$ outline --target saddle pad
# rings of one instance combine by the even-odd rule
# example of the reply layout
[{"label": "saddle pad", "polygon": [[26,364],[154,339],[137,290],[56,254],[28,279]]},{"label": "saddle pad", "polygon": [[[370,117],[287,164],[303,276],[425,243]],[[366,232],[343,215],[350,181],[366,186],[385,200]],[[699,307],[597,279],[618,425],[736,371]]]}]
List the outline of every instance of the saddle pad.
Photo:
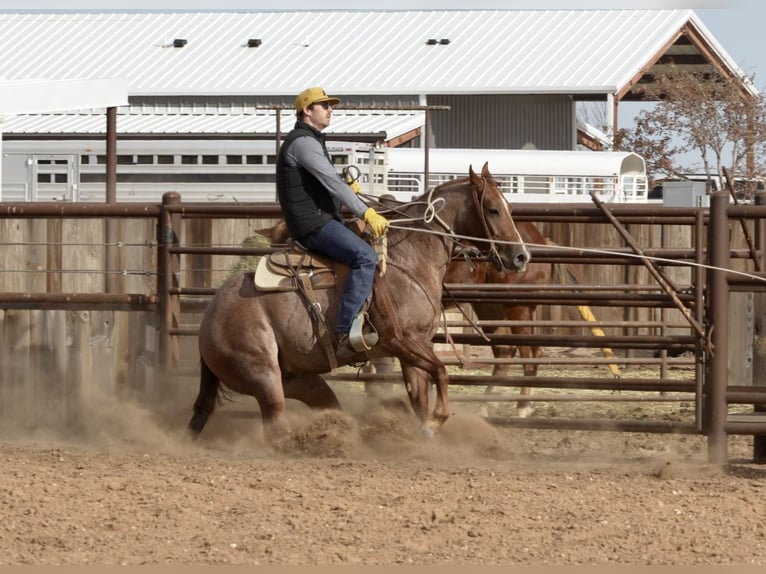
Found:
[{"label": "saddle pad", "polygon": [[[295,277],[292,274],[288,276],[284,274],[284,270],[275,271],[272,262],[270,262],[268,257],[261,257],[256,268],[254,275],[254,281],[256,288],[260,291],[293,291],[297,289]],[[335,286],[335,276],[331,269],[327,268],[320,269],[312,269],[311,284],[314,289],[326,289]]]}]

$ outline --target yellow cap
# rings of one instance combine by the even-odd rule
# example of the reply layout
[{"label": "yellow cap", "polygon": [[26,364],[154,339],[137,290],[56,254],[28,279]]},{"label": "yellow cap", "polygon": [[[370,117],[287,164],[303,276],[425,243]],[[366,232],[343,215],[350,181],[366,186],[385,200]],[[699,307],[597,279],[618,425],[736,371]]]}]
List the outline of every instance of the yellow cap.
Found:
[{"label": "yellow cap", "polygon": [[324,102],[330,102],[330,104],[334,106],[340,103],[340,99],[328,96],[323,88],[319,87],[312,87],[301,92],[297,97],[295,101],[295,108],[297,112],[312,104]]}]

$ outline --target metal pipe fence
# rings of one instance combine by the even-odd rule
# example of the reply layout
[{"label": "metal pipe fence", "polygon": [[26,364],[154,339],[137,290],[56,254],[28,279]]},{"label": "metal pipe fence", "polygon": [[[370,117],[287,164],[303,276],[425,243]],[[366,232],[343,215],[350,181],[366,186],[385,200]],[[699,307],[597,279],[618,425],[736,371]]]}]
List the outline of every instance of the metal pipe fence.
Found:
[{"label": "metal pipe fence", "polygon": [[[623,281],[531,286],[454,284],[446,286],[451,303],[493,302],[500,304],[533,305],[549,308],[583,306],[623,313],[626,318],[597,321],[562,319],[522,323],[495,321],[492,326],[545,327],[532,334],[498,334],[486,336],[469,332],[465,322],[453,322],[433,339],[436,345],[462,345],[480,349],[490,344],[571,349],[613,349],[625,354],[615,358],[557,359],[508,359],[515,366],[534,363],[539,366],[574,365],[647,365],[663,366],[654,378],[594,376],[505,376],[501,379],[487,374],[450,373],[451,385],[467,387],[528,387],[540,389],[646,393],[642,397],[544,394],[538,396],[510,395],[467,399],[480,403],[495,400],[606,401],[679,401],[677,392],[695,402],[694,420],[681,422],[645,421],[489,418],[493,424],[534,428],[608,429],[641,432],[693,432],[707,435],[710,461],[720,462],[726,459],[726,435],[737,433],[766,436],[766,423],[755,417],[746,420],[729,416],[729,404],[752,404],[757,409],[766,403],[766,386],[730,384],[727,359],[730,345],[727,335],[730,315],[729,298],[733,292],[751,293],[763,290],[765,274],[761,271],[736,273],[731,267],[735,261],[747,265],[754,251],[729,245],[731,218],[756,222],[755,255],[764,257],[762,223],[766,218],[766,206],[734,206],[713,194],[710,208],[669,208],[653,205],[609,205],[610,214],[626,227],[688,228],[693,241],[689,247],[650,247],[639,253],[625,246],[558,248],[530,245],[533,260],[559,265],[610,266],[621,279],[651,262],[663,270],[690,267],[688,276],[671,295],[656,284]],[[142,271],[156,279],[155,293],[0,292],[0,309],[140,311],[156,315],[157,368],[166,373],[178,373],[182,368],[182,338],[197,336],[196,315],[202,311],[216,287],[187,283],[186,276],[206,269],[181,265],[184,257],[260,257],[276,248],[202,244],[183,239],[184,222],[235,219],[279,219],[278,204],[212,204],[184,203],[178,194],[168,193],[160,205],[112,204],[0,204],[0,219],[110,219],[143,218],[156,222],[156,237],[142,245],[156,252],[156,268]],[[611,226],[609,220],[597,206],[521,204],[513,207],[514,219],[567,229],[575,225]],[[400,380],[398,372],[387,373],[349,372],[336,374],[333,381],[382,383]],[[665,312],[684,311],[705,330],[701,337],[683,315],[668,319]],[[667,365],[683,365],[687,375],[681,379],[667,377]],[[666,359],[664,354],[692,353],[693,359]],[[661,356],[634,357],[630,354],[660,352]],[[444,351],[445,361],[457,368],[457,362]],[[593,326],[608,330],[600,336],[592,333]],[[486,357],[484,367],[502,362]],[[638,317],[639,312],[654,318]]]}]

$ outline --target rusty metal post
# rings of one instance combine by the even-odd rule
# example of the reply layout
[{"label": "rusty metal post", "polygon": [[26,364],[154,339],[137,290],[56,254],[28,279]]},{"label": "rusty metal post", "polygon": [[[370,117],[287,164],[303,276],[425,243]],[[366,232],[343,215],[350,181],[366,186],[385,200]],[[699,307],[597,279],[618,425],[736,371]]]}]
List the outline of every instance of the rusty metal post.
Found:
[{"label": "rusty metal post", "polygon": [[728,321],[729,297],[727,273],[730,263],[730,239],[727,210],[729,202],[728,192],[713,192],[711,196],[708,235],[708,262],[711,267],[708,271],[707,292],[708,336],[712,349],[712,356],[708,364],[708,369],[704,387],[704,410],[705,418],[703,425],[707,437],[709,462],[716,464],[725,464],[728,458],[726,425],[728,410],[726,395],[728,383]]},{"label": "rusty metal post", "polygon": [[[753,385],[758,384],[756,381],[759,376],[763,376],[766,371],[766,357],[764,357],[764,351],[760,343],[766,339],[766,295],[761,292],[754,293],[755,301],[755,347],[753,355]],[[766,269],[766,220],[760,218],[755,220],[754,230],[755,246],[757,256],[760,260],[760,269]],[[753,435],[753,462],[757,464],[766,464],[766,435]],[[766,205],[766,193],[758,191],[755,195],[755,204],[761,206]],[[766,405],[757,404],[753,406],[755,412],[766,412]]]},{"label": "rusty metal post", "polygon": [[106,203],[116,203],[116,185],[117,181],[116,170],[117,159],[116,158],[116,107],[108,107],[107,112],[106,141]]},{"label": "rusty metal post", "polygon": [[[107,216],[104,220],[104,233],[105,251],[104,266],[105,272],[104,287],[105,293],[114,293],[119,292],[119,277],[116,272],[119,268],[118,229],[120,222]],[[116,170],[116,107],[108,107],[107,112],[106,141],[106,184],[105,197],[107,205],[116,203],[116,185],[117,181]]]},{"label": "rusty metal post", "polygon": [[[699,324],[705,324],[705,289],[706,271],[702,266],[705,262],[705,254],[707,247],[705,243],[705,218],[703,212],[698,210],[695,219],[694,228],[694,237],[695,261],[698,265],[693,270],[693,277],[696,318]],[[695,345],[695,379],[696,383],[695,422],[699,433],[703,431],[703,422],[704,384],[709,357],[703,347],[705,343],[705,338],[697,338]]]},{"label": "rusty metal post", "polygon": [[180,326],[180,296],[171,292],[173,288],[179,286],[180,260],[180,255],[171,253],[170,248],[179,246],[180,222],[180,215],[167,210],[169,206],[181,204],[181,195],[175,192],[168,192],[162,196],[162,207],[157,228],[158,254],[157,258],[158,272],[159,324],[158,328],[159,368],[163,374],[170,374],[178,366],[180,359],[180,346],[176,335],[171,334],[171,330]]}]

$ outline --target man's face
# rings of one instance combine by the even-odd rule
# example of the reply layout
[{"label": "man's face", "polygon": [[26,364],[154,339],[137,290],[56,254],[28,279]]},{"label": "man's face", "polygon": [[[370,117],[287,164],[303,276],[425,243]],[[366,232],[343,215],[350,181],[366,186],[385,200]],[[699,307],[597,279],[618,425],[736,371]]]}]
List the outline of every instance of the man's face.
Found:
[{"label": "man's face", "polygon": [[329,126],[333,110],[332,105],[328,102],[314,103],[304,108],[304,121],[308,124],[320,131]]}]

